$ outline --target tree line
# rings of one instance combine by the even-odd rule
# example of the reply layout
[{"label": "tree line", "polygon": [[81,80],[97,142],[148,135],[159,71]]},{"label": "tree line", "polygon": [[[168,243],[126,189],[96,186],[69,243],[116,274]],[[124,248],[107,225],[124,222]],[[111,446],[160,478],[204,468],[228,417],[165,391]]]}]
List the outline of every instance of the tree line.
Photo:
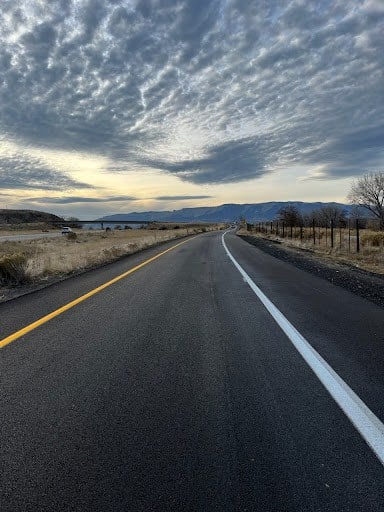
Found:
[{"label": "tree line", "polygon": [[[360,217],[362,223],[361,228],[375,220],[380,230],[384,230],[384,171],[380,171],[375,173],[368,173],[359,178],[352,183],[348,198],[350,203],[355,206],[354,218]],[[298,208],[293,205],[289,205],[280,209],[278,220],[289,227],[300,226],[309,226],[315,221],[316,225],[325,227],[331,225],[343,227],[347,226],[349,219],[345,210],[337,205],[330,205],[324,206],[309,213],[301,213]],[[362,217],[361,212],[365,211],[366,215]]]}]

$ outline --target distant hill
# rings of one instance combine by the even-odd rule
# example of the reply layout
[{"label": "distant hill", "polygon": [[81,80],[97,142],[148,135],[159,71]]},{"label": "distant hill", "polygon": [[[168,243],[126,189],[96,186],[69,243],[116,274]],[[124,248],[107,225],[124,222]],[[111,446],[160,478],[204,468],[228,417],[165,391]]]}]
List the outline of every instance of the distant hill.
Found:
[{"label": "distant hill", "polygon": [[64,219],[53,214],[38,211],[30,210],[24,210],[0,209],[0,225],[20,224],[43,223],[48,224],[55,221],[64,221]]},{"label": "distant hill", "polygon": [[329,203],[319,202],[310,203],[295,201],[290,201],[286,202],[271,202],[251,204],[224,204],[219,206],[211,207],[184,208],[179,210],[167,211],[132,212],[124,214],[118,214],[106,216],[100,219],[104,221],[112,220],[116,221],[137,220],[149,220],[167,222],[232,222],[237,221],[241,218],[245,218],[248,222],[263,221],[270,221],[276,219],[281,208],[288,205],[292,205],[298,208],[301,213],[309,213],[324,206],[337,206],[345,210],[347,215],[352,212],[352,206],[340,203],[330,202]]}]

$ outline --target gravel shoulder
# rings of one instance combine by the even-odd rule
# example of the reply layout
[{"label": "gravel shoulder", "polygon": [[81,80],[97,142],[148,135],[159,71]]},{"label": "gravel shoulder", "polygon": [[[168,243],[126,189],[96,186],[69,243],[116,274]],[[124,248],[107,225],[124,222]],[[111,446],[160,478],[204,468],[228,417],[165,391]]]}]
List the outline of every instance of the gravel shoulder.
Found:
[{"label": "gravel shoulder", "polygon": [[384,307],[384,275],[376,274],[345,264],[328,261],[308,251],[285,246],[277,242],[271,240],[245,235],[237,235],[247,242],[272,256],[289,263],[302,270],[309,272],[329,281],[334,284],[344,288],[374,303],[379,306]]}]

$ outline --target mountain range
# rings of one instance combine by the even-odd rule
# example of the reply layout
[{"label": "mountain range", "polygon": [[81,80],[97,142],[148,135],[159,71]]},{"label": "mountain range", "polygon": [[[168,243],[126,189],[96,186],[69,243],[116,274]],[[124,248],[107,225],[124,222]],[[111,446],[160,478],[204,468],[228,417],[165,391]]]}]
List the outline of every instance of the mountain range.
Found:
[{"label": "mountain range", "polygon": [[0,225],[5,225],[3,226],[18,224],[43,223],[47,223],[48,224],[62,221],[65,222],[63,218],[50,213],[32,210],[4,209],[0,209]]},{"label": "mountain range", "polygon": [[102,221],[125,221],[130,220],[134,221],[149,220],[163,222],[234,222],[244,218],[249,222],[262,221],[270,221],[277,218],[281,208],[288,206],[294,206],[298,209],[300,213],[307,214],[322,207],[329,206],[336,206],[343,209],[347,215],[351,214],[353,206],[334,202],[311,202],[289,201],[287,202],[270,202],[251,204],[224,204],[219,206],[207,207],[185,208],[179,210],[165,211],[129,212],[131,213],[109,215],[101,218]]}]

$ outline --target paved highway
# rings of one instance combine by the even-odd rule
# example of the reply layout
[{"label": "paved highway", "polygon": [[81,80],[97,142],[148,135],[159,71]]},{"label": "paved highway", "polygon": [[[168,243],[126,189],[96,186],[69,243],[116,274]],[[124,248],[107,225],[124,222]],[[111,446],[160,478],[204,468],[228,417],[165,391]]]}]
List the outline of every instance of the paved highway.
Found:
[{"label": "paved highway", "polygon": [[262,252],[228,232],[223,243],[221,233],[207,233],[180,243],[173,242],[7,303],[0,304],[1,437],[0,446],[0,508],[1,512],[34,511],[228,511],[319,512],[328,511],[384,511],[384,375],[384,317],[382,308]]},{"label": "paved highway", "polygon": [[42,238],[52,238],[60,236],[62,236],[61,232],[43,233],[44,232],[40,233],[30,234],[26,234],[8,235],[0,236],[0,242],[9,241],[20,241],[37,239]]}]

